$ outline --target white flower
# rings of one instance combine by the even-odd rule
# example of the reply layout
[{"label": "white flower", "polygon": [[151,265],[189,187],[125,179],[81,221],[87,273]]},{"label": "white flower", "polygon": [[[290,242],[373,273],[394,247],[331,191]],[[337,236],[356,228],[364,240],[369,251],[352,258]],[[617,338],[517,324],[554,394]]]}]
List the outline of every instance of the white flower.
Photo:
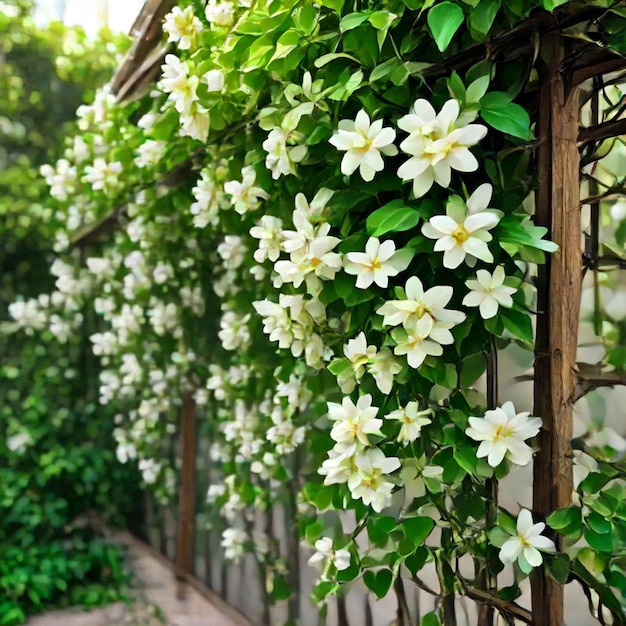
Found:
[{"label": "white flower", "polygon": [[[556,551],[554,542],[548,538],[541,535],[546,525],[542,522],[533,525],[532,513],[526,509],[522,509],[519,514],[516,526],[517,534],[506,541],[500,549],[499,557],[502,563],[507,565],[519,560],[521,568],[526,571],[533,567],[539,566],[544,561],[540,552],[552,553]],[[530,565],[528,569],[525,564]]]},{"label": "white flower", "polygon": [[28,431],[24,431],[11,436],[6,439],[6,445],[9,450],[15,453],[20,454],[24,453],[27,448],[32,445],[33,441],[32,435]]},{"label": "white flower", "polygon": [[433,216],[422,228],[422,232],[426,237],[437,240],[434,247],[435,252],[444,251],[443,266],[449,269],[456,269],[469,255],[468,264],[473,267],[476,258],[489,263],[493,262],[493,257],[486,243],[492,240],[492,235],[488,231],[495,227],[499,221],[499,213],[492,210],[487,210],[488,205],[491,198],[492,188],[490,184],[486,183],[477,188],[467,201],[466,207],[461,199],[456,196],[451,197],[446,208],[446,215]]},{"label": "white flower", "polygon": [[306,278],[308,292],[316,296],[321,289],[320,279],[329,280],[334,279],[336,273],[342,266],[341,255],[332,251],[341,242],[338,238],[330,236],[320,236],[309,242],[304,251],[299,250],[291,253],[289,261],[283,260],[276,262],[275,269],[280,280],[275,282],[275,286],[279,287],[281,283],[293,283],[295,287],[299,287]]},{"label": "white flower", "polygon": [[387,287],[389,277],[393,277],[406,269],[410,262],[410,258],[401,251],[396,251],[395,244],[391,239],[381,243],[378,238],[370,237],[365,245],[365,252],[351,252],[346,254],[347,261],[344,267],[347,274],[357,275],[356,288],[367,289],[374,283],[383,288]]},{"label": "white flower", "polygon": [[315,544],[316,552],[309,558],[308,563],[313,566],[323,565],[325,561],[329,560],[336,568],[339,571],[347,569],[350,565],[350,552],[344,549],[334,550],[332,539],[325,537],[321,537]]},{"label": "white flower", "polygon": [[377,353],[367,367],[368,371],[373,377],[380,391],[387,395],[391,393],[395,374],[401,373],[402,367],[393,356],[390,350],[385,348]]},{"label": "white flower", "polygon": [[123,168],[121,162],[112,162],[108,163],[105,159],[99,157],[94,160],[93,165],[85,168],[86,173],[83,179],[85,182],[90,183],[93,190],[107,190],[116,185],[118,181],[118,177]]},{"label": "white flower", "polygon": [[292,221],[296,229],[295,231],[287,230],[283,231],[283,250],[288,253],[305,253],[308,244],[318,237],[323,237],[328,235],[330,231],[330,224],[324,222],[314,225],[308,215],[296,208],[292,215]]},{"label": "white flower", "polygon": [[244,530],[233,528],[228,528],[223,531],[222,536],[221,546],[224,550],[224,558],[229,561],[237,561],[243,554],[248,537]]},{"label": "white flower", "polygon": [[420,197],[427,193],[435,182],[443,187],[449,187],[452,169],[463,172],[475,171],[479,165],[473,154],[469,151],[469,147],[479,142],[486,134],[487,128],[478,124],[470,124],[456,128],[459,115],[459,103],[455,100],[448,100],[437,115],[430,102],[420,98],[414,104],[411,113],[398,120],[398,127],[410,134],[399,146],[402,151],[413,156],[398,169],[398,176],[405,181],[413,179],[413,190],[415,197]]},{"label": "white flower", "polygon": [[41,175],[45,177],[47,183],[50,187],[50,194],[56,199],[62,201],[67,200],[69,194],[74,193],[77,176],[77,172],[75,167],[70,165],[69,161],[65,159],[59,159],[56,163],[56,169],[49,165],[45,165],[41,166],[40,171]]},{"label": "white flower", "polygon": [[371,505],[375,512],[380,512],[391,504],[391,494],[394,484],[384,478],[389,474],[397,470],[400,466],[400,460],[396,457],[386,457],[380,449],[370,447],[356,453],[354,460],[354,468],[347,482],[353,499],[361,499],[365,505]]},{"label": "white flower", "polygon": [[163,24],[163,29],[168,35],[168,42],[178,43],[178,48],[182,50],[187,50],[191,47],[194,36],[202,31],[202,23],[195,15],[191,6],[184,8],[174,7],[171,12],[166,15]]},{"label": "white flower", "polygon": [[141,459],[138,464],[139,469],[142,473],[142,478],[148,485],[153,484],[157,481],[157,479],[162,467],[160,463],[159,463],[153,459]]},{"label": "white flower", "polygon": [[250,340],[250,332],[247,323],[250,319],[250,315],[241,316],[232,311],[228,311],[223,314],[220,323],[221,329],[218,334],[222,343],[222,347],[226,350],[235,350],[247,346]]},{"label": "white flower", "polygon": [[259,240],[259,244],[258,248],[254,253],[254,258],[259,264],[268,259],[273,262],[279,259],[283,237],[282,232],[282,220],[276,217],[268,215],[264,215],[260,220],[259,224],[250,229],[250,235],[254,238]]},{"label": "white flower", "polygon": [[163,155],[167,143],[161,141],[147,140],[138,147],[138,155],[134,160],[134,162],[138,167],[143,168],[157,163]]},{"label": "white flower", "polygon": [[206,72],[202,78],[202,82],[206,84],[209,92],[220,92],[224,89],[225,83],[225,76],[223,71],[218,69],[213,69]]},{"label": "white flower", "polygon": [[209,0],[206,7],[205,12],[206,18],[211,24],[222,27],[229,27],[233,25],[235,17],[235,10],[233,2],[217,2],[214,0]]},{"label": "white flower", "polygon": [[337,444],[328,452],[328,457],[322,464],[318,471],[320,475],[325,476],[324,483],[326,485],[346,483],[356,469],[355,462],[356,444],[345,446]]},{"label": "white flower", "polygon": [[248,211],[254,211],[258,209],[259,205],[259,199],[268,200],[269,194],[259,187],[254,186],[256,179],[256,172],[252,166],[244,166],[241,171],[242,181],[240,182],[234,180],[224,183],[224,192],[231,195],[231,202],[234,207],[236,212],[242,215]]},{"label": "white flower", "polygon": [[188,136],[204,143],[207,139],[210,126],[210,121],[208,111],[202,107],[198,106],[194,103],[194,106],[189,113],[181,114],[180,118],[181,126],[179,132],[180,136]]},{"label": "white flower", "polygon": [[470,426],[465,431],[467,435],[476,441],[481,442],[477,451],[477,458],[486,458],[490,466],[497,467],[506,456],[512,463],[523,466],[528,464],[532,460],[533,451],[524,441],[538,435],[542,422],[541,418],[535,417],[529,417],[529,412],[516,413],[512,402],[506,402],[499,408],[487,411],[484,417],[469,417]]},{"label": "white flower", "polygon": [[327,188],[320,188],[310,203],[307,201],[306,196],[302,193],[298,193],[295,198],[295,204],[296,210],[308,219],[315,216],[321,216],[325,213],[326,206],[334,194],[335,192]]},{"label": "white flower", "polygon": [[451,343],[447,333],[444,338],[442,331],[446,331],[465,320],[465,313],[444,308],[453,296],[453,289],[449,286],[437,286],[425,291],[422,283],[417,276],[412,276],[407,280],[404,291],[406,298],[401,300],[392,300],[387,302],[377,310],[378,315],[383,315],[383,326],[394,326],[403,325],[410,328],[420,319],[425,316],[430,317],[434,323],[431,332],[431,338],[441,343]]},{"label": "white flower", "polygon": [[486,270],[478,270],[476,276],[476,280],[468,280],[465,284],[472,291],[464,297],[462,304],[469,307],[474,307],[478,306],[480,314],[483,319],[489,319],[495,316],[500,305],[510,309],[513,305],[512,295],[517,291],[515,288],[504,286],[504,281],[506,277],[503,266],[497,266],[492,275]]},{"label": "white flower", "polygon": [[299,145],[292,147],[287,147],[287,141],[289,137],[289,132],[284,131],[280,128],[274,128],[270,132],[267,138],[262,145],[263,149],[268,153],[265,162],[266,167],[272,172],[272,178],[276,180],[282,175],[295,174],[295,168],[294,164],[303,160],[307,154],[307,149],[305,145]]},{"label": "white flower", "polygon": [[354,338],[350,339],[343,349],[344,354],[350,363],[350,367],[338,377],[338,382],[343,393],[351,393],[355,386],[361,379],[369,362],[375,358],[377,351],[376,346],[368,346],[366,335],[362,332]]},{"label": "white flower", "polygon": [[158,87],[166,93],[171,93],[174,91],[180,91],[184,89],[189,75],[189,66],[178,58],[175,54],[165,54],[165,62],[161,67],[162,72]]},{"label": "white flower", "polygon": [[189,72],[189,67],[174,54],[167,54],[164,59],[164,63],[161,67],[162,71],[162,77],[158,84],[159,88],[166,93],[170,93],[177,90],[181,90],[183,86],[187,83],[187,79]]},{"label": "white flower", "polygon": [[408,403],[405,407],[401,407],[385,416],[385,419],[391,419],[401,421],[401,426],[397,441],[405,446],[414,441],[418,438],[422,427],[433,422],[426,416],[434,414],[431,408],[420,411],[418,403],[413,401]]},{"label": "white flower", "polygon": [[247,248],[244,244],[242,238],[237,235],[226,235],[223,241],[218,245],[217,250],[219,255],[225,263],[225,267],[229,269],[236,269],[241,266],[244,261]]},{"label": "white flower", "polygon": [[196,201],[190,205],[190,213],[194,216],[194,226],[198,228],[203,228],[210,224],[217,225],[219,218],[219,212],[223,199],[223,194],[215,184],[212,173],[207,169],[203,169],[200,177],[192,191],[192,193]]},{"label": "white flower", "polygon": [[226,489],[225,485],[221,484],[210,484],[207,490],[207,494],[206,499],[208,503],[212,503],[218,498],[223,497],[226,493]]},{"label": "white flower", "polygon": [[328,142],[335,146],[338,150],[346,152],[341,163],[341,172],[348,176],[354,173],[358,167],[361,177],[367,182],[373,180],[375,173],[384,170],[383,154],[390,156],[397,154],[398,150],[393,144],[396,134],[392,128],[383,128],[383,120],[377,120],[370,123],[370,119],[365,111],[361,110],[356,116],[355,121],[343,120],[339,122],[338,130]]},{"label": "white flower", "polygon": [[345,397],[340,404],[328,402],[328,417],[335,422],[330,433],[331,438],[339,444],[348,445],[357,442],[365,446],[371,445],[367,436],[371,434],[382,436],[380,429],[383,420],[376,418],[379,408],[372,406],[372,396],[368,394],[360,397],[355,405],[349,397]]},{"label": "white flower", "polygon": [[172,102],[175,108],[181,116],[193,116],[195,103],[200,99],[196,92],[199,85],[199,78],[196,76],[181,76],[169,95],[168,100]]},{"label": "white flower", "polygon": [[406,355],[409,366],[417,370],[423,363],[427,356],[441,356],[443,352],[442,346],[428,337],[433,329],[433,320],[428,316],[423,316],[412,327],[406,328],[397,328],[392,331],[391,336],[397,344],[393,351],[397,356]]}]

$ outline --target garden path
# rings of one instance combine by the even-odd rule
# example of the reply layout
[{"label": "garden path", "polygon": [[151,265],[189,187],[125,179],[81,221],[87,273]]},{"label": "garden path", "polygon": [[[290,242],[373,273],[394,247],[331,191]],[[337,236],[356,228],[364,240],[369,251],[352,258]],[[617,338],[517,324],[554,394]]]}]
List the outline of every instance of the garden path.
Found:
[{"label": "garden path", "polygon": [[177,583],[174,579],[171,569],[148,547],[126,534],[121,534],[117,538],[127,550],[131,569],[135,577],[129,603],[117,603],[104,608],[88,612],[77,609],[54,611],[32,618],[27,622],[27,626],[249,626],[249,622],[221,600],[218,596],[207,598],[188,585],[185,586],[185,595],[183,599],[177,598]]}]

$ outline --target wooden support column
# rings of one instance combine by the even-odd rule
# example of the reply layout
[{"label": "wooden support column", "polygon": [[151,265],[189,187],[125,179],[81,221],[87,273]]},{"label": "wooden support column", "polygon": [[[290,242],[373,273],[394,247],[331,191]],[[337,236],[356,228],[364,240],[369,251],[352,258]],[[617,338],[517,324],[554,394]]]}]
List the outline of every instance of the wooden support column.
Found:
[{"label": "wooden support column", "polygon": [[176,576],[179,582],[177,589],[177,597],[182,598],[185,594],[184,576],[194,573],[194,550],[196,501],[196,466],[197,434],[195,410],[195,404],[191,390],[185,390],[182,395],[180,443],[181,467],[181,480],[179,490],[179,507],[177,537],[176,564]]},{"label": "wooden support column", "polygon": [[[557,34],[543,36],[541,47],[542,67],[538,126],[540,138],[538,153],[539,183],[535,221],[549,230],[548,236],[559,245],[559,250],[550,257],[546,265],[539,267],[538,284],[538,310],[535,355],[534,414],[543,419],[543,427],[539,437],[539,451],[534,461],[533,506],[536,513],[545,516],[556,509],[570,505],[573,486],[571,441],[573,428],[573,409],[576,381],[575,371],[582,277],[581,233],[578,136],[579,114],[578,90],[570,86],[561,72],[561,64],[565,54],[563,38]],[[531,577],[533,626],[562,626],[564,622],[563,588],[537,568]]]}]

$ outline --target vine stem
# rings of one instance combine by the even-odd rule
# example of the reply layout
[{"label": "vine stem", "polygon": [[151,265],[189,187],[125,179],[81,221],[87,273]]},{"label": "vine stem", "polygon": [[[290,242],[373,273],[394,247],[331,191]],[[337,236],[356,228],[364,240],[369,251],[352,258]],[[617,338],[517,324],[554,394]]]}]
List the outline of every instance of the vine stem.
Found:
[{"label": "vine stem", "polygon": [[[488,410],[496,409],[498,402],[498,357],[495,337],[491,337],[489,348],[485,355],[486,363],[487,405]],[[497,521],[498,507],[498,480],[493,476],[485,482],[491,497],[487,503],[486,518],[486,528],[491,529]],[[483,569],[479,571],[476,580],[477,588],[489,593],[491,589],[497,587],[497,577],[489,571],[489,563],[485,562]],[[493,606],[482,602],[478,609],[478,626],[493,626],[495,617]]]}]

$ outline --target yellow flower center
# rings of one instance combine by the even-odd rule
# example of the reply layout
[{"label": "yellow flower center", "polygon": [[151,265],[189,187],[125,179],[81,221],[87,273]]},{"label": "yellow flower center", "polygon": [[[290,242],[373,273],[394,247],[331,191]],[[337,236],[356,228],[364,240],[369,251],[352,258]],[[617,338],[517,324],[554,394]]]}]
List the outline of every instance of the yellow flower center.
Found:
[{"label": "yellow flower center", "polygon": [[458,246],[465,242],[469,238],[469,234],[463,225],[459,224],[457,228],[451,233],[451,236],[455,241]]},{"label": "yellow flower center", "polygon": [[366,137],[362,137],[363,141],[363,145],[359,146],[355,146],[354,149],[357,152],[362,154],[367,153],[370,149],[373,143],[373,140]]},{"label": "yellow flower center", "polygon": [[310,261],[310,263],[309,263],[312,268],[316,268],[321,262],[321,259],[317,258],[318,257],[313,257]]},{"label": "yellow flower center", "polygon": [[431,308],[422,304],[419,304],[415,310],[415,313],[417,317],[421,319],[424,315],[428,313],[429,315],[431,312]]},{"label": "yellow flower center", "polygon": [[498,442],[500,439],[504,439],[508,438],[511,434],[511,432],[509,428],[503,425],[500,425],[497,429],[494,435],[494,443]]},{"label": "yellow flower center", "polygon": [[372,260],[371,265],[371,269],[374,270],[381,269],[382,266],[380,260],[379,262],[379,258],[377,256]]}]

